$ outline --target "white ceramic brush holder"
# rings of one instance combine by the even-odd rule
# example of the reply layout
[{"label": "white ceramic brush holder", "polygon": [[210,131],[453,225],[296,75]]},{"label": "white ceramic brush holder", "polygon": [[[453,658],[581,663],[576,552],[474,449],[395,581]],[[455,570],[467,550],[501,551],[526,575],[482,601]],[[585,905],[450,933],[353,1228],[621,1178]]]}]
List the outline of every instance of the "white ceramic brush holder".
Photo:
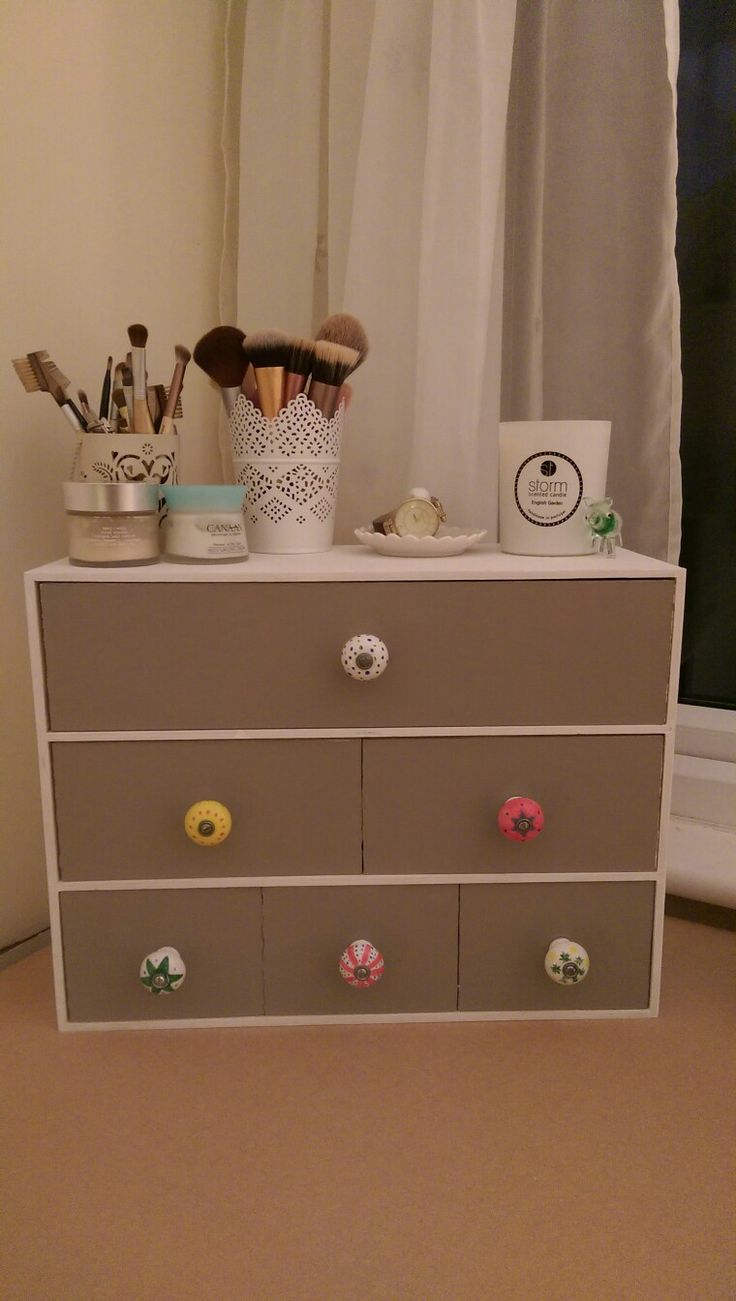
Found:
[{"label": "white ceramic brush holder", "polygon": [[80,438],[75,450],[71,474],[72,481],[113,482],[146,482],[169,485],[178,483],[178,455],[179,439],[177,434],[157,435],[85,433]]},{"label": "white ceramic brush holder", "polygon": [[[124,432],[115,434],[85,433],[81,435],[75,449],[70,478],[73,482],[87,482],[156,483],[163,487],[178,484],[178,460],[179,438],[177,433],[162,435],[142,435]],[[159,492],[159,524],[163,523],[167,512],[165,498]]]},{"label": "white ceramic brush holder", "polygon": [[248,544],[251,551],[277,554],[329,551],[333,540],[339,471],[344,407],[341,403],[332,419],[327,419],[304,394],[297,396],[270,421],[252,403],[241,394],[230,417],[231,446],[236,482],[246,487],[245,515]]}]

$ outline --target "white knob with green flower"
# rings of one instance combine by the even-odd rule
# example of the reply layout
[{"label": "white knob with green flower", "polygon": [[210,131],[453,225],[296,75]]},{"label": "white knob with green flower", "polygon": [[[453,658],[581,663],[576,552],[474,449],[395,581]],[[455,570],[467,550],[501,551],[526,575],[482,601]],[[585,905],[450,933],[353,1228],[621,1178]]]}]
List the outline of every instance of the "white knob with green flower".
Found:
[{"label": "white knob with green flower", "polygon": [[147,955],[141,964],[139,975],[142,985],[153,995],[171,994],[181,987],[186,977],[186,965],[177,949],[165,946]]},{"label": "white knob with green flower", "polygon": [[557,983],[565,985],[579,984],[588,974],[590,963],[588,952],[582,946],[565,938],[558,938],[551,942],[545,958],[545,969],[549,977]]}]

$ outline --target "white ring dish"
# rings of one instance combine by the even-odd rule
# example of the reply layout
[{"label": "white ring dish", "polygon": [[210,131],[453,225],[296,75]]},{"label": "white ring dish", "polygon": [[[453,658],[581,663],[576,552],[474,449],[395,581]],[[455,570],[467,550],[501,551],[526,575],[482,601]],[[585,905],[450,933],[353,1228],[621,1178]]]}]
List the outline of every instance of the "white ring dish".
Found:
[{"label": "white ring dish", "polygon": [[473,530],[441,526],[436,535],[421,537],[410,535],[400,536],[391,534],[385,535],[364,527],[354,529],[354,534],[358,542],[383,555],[405,557],[423,557],[432,558],[462,554],[485,538],[487,530]]}]

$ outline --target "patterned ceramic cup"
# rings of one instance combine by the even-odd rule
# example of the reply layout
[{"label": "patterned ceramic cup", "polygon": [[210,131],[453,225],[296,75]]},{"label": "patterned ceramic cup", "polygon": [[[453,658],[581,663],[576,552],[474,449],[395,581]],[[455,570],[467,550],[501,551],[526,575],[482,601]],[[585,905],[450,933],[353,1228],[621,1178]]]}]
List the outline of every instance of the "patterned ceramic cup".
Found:
[{"label": "patterned ceramic cup", "polygon": [[[178,457],[179,439],[177,434],[163,435],[141,435],[130,433],[115,434],[89,433],[81,436],[76,448],[70,478],[76,482],[148,482],[166,486],[178,483]],[[159,495],[159,522],[165,513],[165,501]]]}]

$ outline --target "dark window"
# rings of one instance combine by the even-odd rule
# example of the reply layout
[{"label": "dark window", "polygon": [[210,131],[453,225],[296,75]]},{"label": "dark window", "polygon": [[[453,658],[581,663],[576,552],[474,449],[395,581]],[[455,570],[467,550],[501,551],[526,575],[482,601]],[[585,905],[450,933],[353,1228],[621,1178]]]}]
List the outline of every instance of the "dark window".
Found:
[{"label": "dark window", "polygon": [[681,562],[688,570],[680,696],[684,703],[736,709],[736,5],[726,0],[680,0],[680,66],[678,82],[678,209],[677,258],[681,297],[683,400],[681,449],[683,480],[683,524]]}]

